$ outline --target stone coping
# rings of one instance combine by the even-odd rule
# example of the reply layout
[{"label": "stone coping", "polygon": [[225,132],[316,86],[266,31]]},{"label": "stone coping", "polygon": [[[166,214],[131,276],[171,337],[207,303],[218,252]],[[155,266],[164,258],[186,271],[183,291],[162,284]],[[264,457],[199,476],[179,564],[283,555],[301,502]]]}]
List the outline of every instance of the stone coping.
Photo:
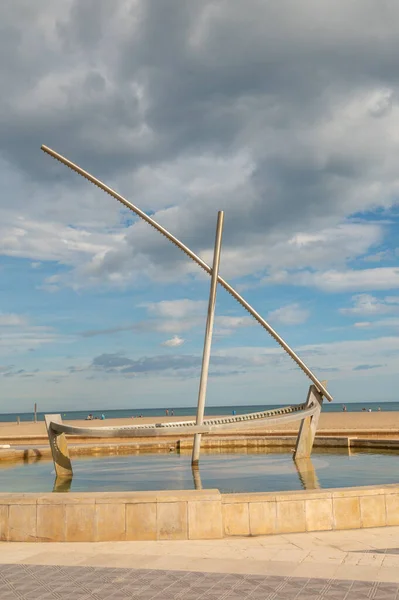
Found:
[{"label": "stone coping", "polygon": [[[166,441],[110,443],[73,445],[69,445],[69,452],[71,457],[82,456],[121,455],[143,453],[161,453],[185,451],[190,451],[192,447],[192,439],[188,440]],[[285,436],[280,439],[272,437],[251,437],[245,438],[241,437],[233,438],[226,438],[222,437],[213,439],[205,438],[202,444],[202,449],[206,450],[263,449],[271,448],[283,451],[295,447],[296,437]],[[399,439],[368,439],[357,437],[315,437],[314,448],[321,449],[329,449],[333,448],[360,449],[399,450]],[[0,449],[0,462],[32,461],[51,458],[51,452],[48,445],[38,448],[14,448]]]},{"label": "stone coping", "polygon": [[174,540],[193,540],[216,539],[233,536],[247,536],[314,531],[338,530],[399,525],[399,483],[389,485],[287,492],[222,494],[217,490],[182,490],[143,492],[113,492],[0,494],[0,541],[69,541]]}]

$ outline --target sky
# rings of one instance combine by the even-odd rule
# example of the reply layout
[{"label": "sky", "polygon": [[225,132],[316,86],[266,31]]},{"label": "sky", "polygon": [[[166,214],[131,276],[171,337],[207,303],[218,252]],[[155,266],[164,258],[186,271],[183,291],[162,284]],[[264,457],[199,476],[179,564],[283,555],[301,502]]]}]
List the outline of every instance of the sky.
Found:
[{"label": "sky", "polygon": [[[289,343],[320,380],[325,379],[336,403],[398,400],[399,372],[399,68],[399,4],[393,0],[199,0],[191,3],[184,0],[15,0],[0,4],[0,370],[1,412],[29,411],[35,402],[42,411],[195,406],[197,400],[210,278],[162,236],[112,198],[39,150],[42,143],[55,149],[124,195],[211,264],[218,209],[226,211],[220,272]],[[208,405],[299,403],[305,400],[310,381],[262,328],[225,291],[219,287],[207,398]]]}]

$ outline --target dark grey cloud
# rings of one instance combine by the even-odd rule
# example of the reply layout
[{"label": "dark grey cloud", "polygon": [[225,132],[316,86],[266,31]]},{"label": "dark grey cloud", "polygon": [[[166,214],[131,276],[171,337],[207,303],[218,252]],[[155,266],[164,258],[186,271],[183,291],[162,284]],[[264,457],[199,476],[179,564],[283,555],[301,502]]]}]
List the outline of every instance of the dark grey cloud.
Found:
[{"label": "dark grey cloud", "polygon": [[382,367],[385,365],[379,364],[364,364],[360,365],[358,365],[352,369],[354,370],[352,371],[358,371],[369,370]]},{"label": "dark grey cloud", "polygon": [[[160,373],[173,372],[185,373],[194,370],[199,370],[202,360],[202,356],[188,355],[161,355],[149,357],[144,357],[134,360],[117,353],[99,355],[93,359],[91,367],[98,371],[103,371],[109,373],[119,373],[123,375]],[[246,363],[248,362],[234,357],[230,357],[212,356],[211,361],[213,367],[234,367],[234,365]]]},{"label": "dark grey cloud", "polygon": [[80,336],[87,338],[103,335],[107,335],[117,333],[124,332],[136,329],[137,325],[135,324],[131,324],[129,325],[116,327],[103,329],[88,330],[81,332]]},{"label": "dark grey cloud", "polygon": [[24,369],[16,369],[12,366],[6,367],[1,367],[0,365],[0,377],[20,377],[25,378],[34,377],[39,371],[39,369],[35,369],[31,371],[27,371]]},{"label": "dark grey cloud", "polygon": [[130,365],[132,361],[128,358],[119,353],[112,353],[108,354],[103,354],[98,356],[94,358],[92,364],[94,368],[98,368],[107,370],[112,369],[123,367]]},{"label": "dark grey cloud", "polygon": [[[15,1],[0,6],[0,73],[8,91],[0,100],[0,165],[5,173],[13,173],[10,189],[21,186],[13,203],[36,215],[91,228],[90,217],[115,225],[117,208],[111,199],[108,203],[90,185],[40,153],[40,143],[50,145],[116,187],[144,208],[158,209],[157,218],[198,252],[212,248],[217,208],[226,210],[224,249],[230,266],[239,247],[265,259],[229,267],[232,274],[249,274],[272,268],[273,258],[283,253],[272,248],[299,231],[316,231],[339,223],[356,210],[392,202],[399,147],[391,135],[398,106],[399,76],[395,58],[399,52],[399,4],[369,0],[283,1],[274,3],[251,0],[204,0],[200,2],[144,0],[66,0],[61,3]],[[178,277],[192,272],[184,256],[144,224],[133,224],[119,242],[87,259],[75,276],[83,283],[115,280],[116,273],[129,281],[139,272],[151,277]],[[223,161],[227,165],[204,185],[202,176]],[[317,251],[308,255],[301,267],[315,266]],[[26,207],[27,190],[39,199],[33,206]],[[166,171],[156,184],[155,170]],[[201,167],[204,157],[210,162],[207,168]]]},{"label": "dark grey cloud", "polygon": [[335,367],[317,367],[315,368],[316,372],[321,373],[321,374],[325,372],[326,373],[330,373],[339,372],[340,370],[339,368]]}]

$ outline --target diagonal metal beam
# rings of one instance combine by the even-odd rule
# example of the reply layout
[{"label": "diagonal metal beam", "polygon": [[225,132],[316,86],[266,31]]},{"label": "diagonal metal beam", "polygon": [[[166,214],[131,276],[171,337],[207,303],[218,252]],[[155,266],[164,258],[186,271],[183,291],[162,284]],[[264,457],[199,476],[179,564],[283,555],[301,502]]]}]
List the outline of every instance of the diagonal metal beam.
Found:
[{"label": "diagonal metal beam", "polygon": [[[46,153],[79,174],[98,187],[113,197],[162,234],[180,249],[211,276],[212,268],[208,265],[198,256],[172,234],[144,212],[104,183],[68,159],[45,145],[41,145],[41,149]],[[333,397],[308,367],[284,340],[258,312],[227,282],[219,275],[218,278],[218,283],[239,302],[273,338],[287,353],[314,384],[320,393],[331,402]]]}]

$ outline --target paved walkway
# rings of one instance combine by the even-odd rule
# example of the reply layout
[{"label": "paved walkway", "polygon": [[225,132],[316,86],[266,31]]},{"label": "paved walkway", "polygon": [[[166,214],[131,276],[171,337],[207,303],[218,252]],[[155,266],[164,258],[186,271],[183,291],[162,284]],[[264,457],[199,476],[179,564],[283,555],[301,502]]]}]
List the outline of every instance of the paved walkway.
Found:
[{"label": "paved walkway", "polygon": [[33,600],[72,599],[121,600],[131,598],[169,600],[180,598],[184,600],[306,599],[360,600],[365,597],[380,600],[399,600],[399,527],[284,535],[204,541],[67,543],[0,543],[0,600]]},{"label": "paved walkway", "polygon": [[397,600],[399,585],[391,583],[369,582],[342,580],[296,578],[272,576],[190,572],[169,570],[127,569],[91,567],[62,567],[46,566],[2,565],[0,569],[0,596],[2,600],[30,599],[35,600],[90,600],[122,600],[134,598],[142,600],[170,600],[174,599],[189,600],[264,600],[269,599],[300,600],[324,599],[347,600],[362,600],[363,598],[379,600]]}]

